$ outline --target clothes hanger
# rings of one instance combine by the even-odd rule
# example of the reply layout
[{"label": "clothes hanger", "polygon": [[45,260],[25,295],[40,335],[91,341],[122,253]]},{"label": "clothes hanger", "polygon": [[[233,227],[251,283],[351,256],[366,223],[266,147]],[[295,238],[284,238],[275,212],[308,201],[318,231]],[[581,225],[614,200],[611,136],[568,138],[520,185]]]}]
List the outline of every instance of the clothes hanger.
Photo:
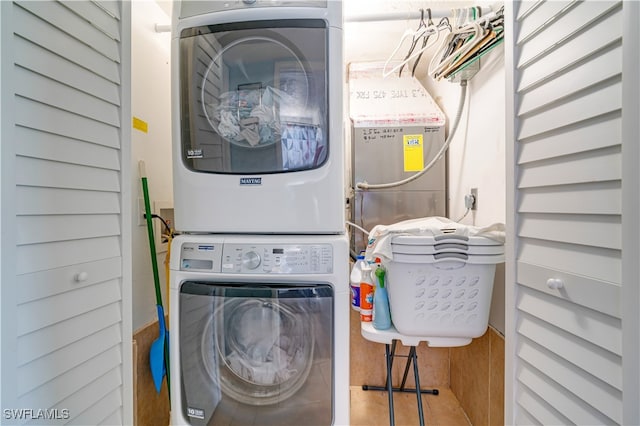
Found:
[{"label": "clothes hanger", "polygon": [[412,53],[399,63],[397,64],[391,69],[387,71],[387,67],[392,58],[393,58],[406,38],[407,33],[406,31],[399,45],[394,50],[390,57],[387,60],[383,69],[382,76],[386,78],[401,68],[413,59],[419,56],[426,50],[438,42],[442,29],[433,24],[431,20],[431,24],[412,33],[415,35],[415,40],[419,40],[422,37],[427,37],[428,41],[434,33],[437,37],[431,42],[427,41],[420,49]]},{"label": "clothes hanger", "polygon": [[[482,17],[481,8],[475,7],[463,10],[457,9],[452,10],[452,20],[456,23],[457,27],[448,38],[443,41],[429,65],[429,75],[434,78],[439,79],[454,72],[467,65],[466,61],[489,48],[496,42],[502,41],[502,33],[504,18],[503,7]],[[492,27],[496,30],[496,37],[490,36]]]},{"label": "clothes hanger", "polygon": [[454,61],[437,76],[437,80],[441,80],[443,78],[448,78],[448,76],[457,70],[476,53],[481,49],[491,42],[497,37],[497,33],[492,30],[487,32],[487,34],[479,40],[473,44],[473,48],[468,51],[465,55],[459,57]]},{"label": "clothes hanger", "polygon": [[[485,34],[478,22],[472,21],[461,27],[456,28],[449,34],[445,38],[430,62],[428,70],[430,76],[435,78],[439,75],[457,59],[464,56],[472,49],[477,41]],[[457,20],[461,13],[456,11],[454,14]]]},{"label": "clothes hanger", "polygon": [[[434,75],[439,80],[444,78],[462,66],[467,59],[469,58],[491,39],[489,30],[481,28],[479,33],[476,31],[473,36],[470,36],[462,41],[467,47],[466,51],[462,51],[459,47],[449,54],[448,57],[453,59],[449,61],[449,65]],[[468,27],[469,14],[472,13],[472,23],[478,19],[481,12],[475,7],[466,9],[465,18],[462,28]],[[482,39],[477,36],[482,34]]]},{"label": "clothes hanger", "polygon": [[451,19],[456,29],[451,28],[450,32],[442,41],[433,56],[428,67],[428,74],[433,77],[436,74],[438,66],[451,54],[454,48],[453,42],[457,35],[458,21],[458,9],[452,9],[452,15]]},{"label": "clothes hanger", "polygon": [[451,77],[471,64],[490,51],[498,45],[504,41],[504,28],[495,26],[493,32],[495,32],[495,37],[493,37],[484,44],[481,48],[462,63],[459,68],[452,71],[447,77],[447,78]]},{"label": "clothes hanger", "polygon": [[428,27],[422,34],[428,36],[430,40],[432,35],[436,36],[433,41],[428,41],[425,46],[414,52],[409,57],[398,64],[392,69],[386,72],[385,77],[392,74],[402,66],[420,55],[426,50],[432,46],[437,43],[440,38],[440,32],[444,29],[440,28],[435,26]]},{"label": "clothes hanger", "polygon": [[[414,36],[410,47],[405,57],[399,70],[399,76],[401,76],[404,67],[407,63],[409,57],[410,57],[418,43],[419,39],[424,36]],[[424,9],[421,8],[420,11],[421,15],[419,25],[416,31],[416,35],[420,32],[420,30],[427,27],[427,25],[424,20]],[[424,41],[423,44],[424,46]]]},{"label": "clothes hanger", "polygon": [[496,12],[492,20],[487,20],[484,24],[485,35],[482,40],[475,41],[474,48],[469,51],[465,56],[458,59],[453,63],[438,76],[438,79],[445,78],[450,78],[470,65],[499,44],[504,40],[504,22],[503,7]]},{"label": "clothes hanger", "polygon": [[[417,66],[418,65],[427,46],[428,41],[431,34],[423,36],[423,41],[421,51],[414,63],[412,69],[412,77],[414,77]],[[427,9],[428,15],[428,24],[429,26],[433,26],[432,16],[431,13],[431,9],[429,8]],[[424,9],[421,9],[422,13],[424,13]],[[424,14],[422,17],[424,18]]]},{"label": "clothes hanger", "polygon": [[386,61],[383,68],[383,77],[385,78],[394,73],[397,67],[389,71],[386,71],[389,64],[400,49],[408,37],[415,37],[415,30],[407,29],[402,36],[398,44]]}]

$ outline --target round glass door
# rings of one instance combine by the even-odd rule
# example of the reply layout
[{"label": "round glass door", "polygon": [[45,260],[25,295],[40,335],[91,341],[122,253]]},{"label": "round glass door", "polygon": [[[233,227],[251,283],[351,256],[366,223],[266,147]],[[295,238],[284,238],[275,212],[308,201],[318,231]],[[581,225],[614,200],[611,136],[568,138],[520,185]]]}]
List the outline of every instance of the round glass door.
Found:
[{"label": "round glass door", "polygon": [[[287,122],[312,123],[317,120],[318,111],[308,109],[310,77],[304,67],[302,60],[285,44],[269,37],[255,36],[237,40],[224,48],[211,63],[202,80],[201,98],[205,115],[210,126],[223,138],[231,143],[247,148],[258,148],[275,143],[282,132],[282,125]],[[216,70],[224,67],[237,69],[235,77],[235,90],[227,91],[216,97]],[[248,59],[264,62],[275,56],[283,59],[281,63],[287,64],[287,73],[285,77],[277,73],[269,73],[265,76],[262,69],[246,65]]]},{"label": "round glass door", "polygon": [[184,30],[180,40],[182,133],[183,162],[194,171],[221,173],[273,173],[313,169],[322,165],[326,159],[328,151],[326,124],[327,105],[326,50],[326,22],[319,20],[280,20],[217,25]]},{"label": "round glass door", "polygon": [[[216,312],[215,346],[220,357],[220,382],[222,392],[240,402],[252,405],[266,405],[281,402],[295,394],[306,381],[311,367],[314,348],[313,326],[308,313],[300,309],[296,312],[282,303],[261,299],[228,299]],[[202,336],[211,336],[208,331]]]},{"label": "round glass door", "polygon": [[[307,424],[330,424],[333,412],[334,307],[334,291],[327,283],[293,285],[280,283],[215,283],[204,281],[186,281],[180,286],[178,330],[180,334],[179,353],[181,379],[177,386],[184,390],[183,399],[184,416],[205,421],[193,424],[257,424],[275,424],[283,426],[298,426],[303,417]],[[189,413],[189,409],[201,417],[194,417]]]}]

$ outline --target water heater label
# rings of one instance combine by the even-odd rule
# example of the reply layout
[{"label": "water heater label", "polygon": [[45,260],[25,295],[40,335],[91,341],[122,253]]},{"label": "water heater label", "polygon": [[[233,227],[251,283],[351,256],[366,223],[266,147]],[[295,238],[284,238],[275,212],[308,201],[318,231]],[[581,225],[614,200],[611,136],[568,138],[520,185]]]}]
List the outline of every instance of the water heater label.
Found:
[{"label": "water heater label", "polygon": [[424,167],[424,158],[423,149],[424,143],[422,134],[416,134],[412,135],[403,135],[404,166],[404,172],[414,172],[422,170]]}]

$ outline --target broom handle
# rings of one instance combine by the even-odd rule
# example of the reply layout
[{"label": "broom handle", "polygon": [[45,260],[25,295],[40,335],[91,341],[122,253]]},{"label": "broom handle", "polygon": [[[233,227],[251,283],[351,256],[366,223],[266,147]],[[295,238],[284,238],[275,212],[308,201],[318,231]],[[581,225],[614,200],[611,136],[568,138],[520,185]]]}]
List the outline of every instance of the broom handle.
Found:
[{"label": "broom handle", "polygon": [[150,254],[152,265],[156,300],[156,304],[162,307],[162,298],[161,293],[155,244],[150,205],[145,164],[142,160],[139,163],[139,171],[142,183],[143,194],[145,207],[145,214],[147,226],[149,240]]}]

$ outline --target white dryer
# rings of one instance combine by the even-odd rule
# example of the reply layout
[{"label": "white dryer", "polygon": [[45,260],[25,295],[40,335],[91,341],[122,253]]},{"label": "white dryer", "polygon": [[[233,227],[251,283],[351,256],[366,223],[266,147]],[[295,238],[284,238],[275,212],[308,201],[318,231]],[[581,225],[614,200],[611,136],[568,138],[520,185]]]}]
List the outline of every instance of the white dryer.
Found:
[{"label": "white dryer", "polygon": [[171,266],[170,325],[172,425],[260,424],[287,425],[345,425],[349,422],[349,291],[346,279],[348,272],[348,244],[346,235],[300,236],[182,235],[173,240]]},{"label": "white dryer", "polygon": [[344,232],[345,181],[343,109],[342,1],[300,1],[246,0],[242,1],[184,1],[175,3],[172,42],[172,68],[175,228],[183,232],[303,234],[332,234]]}]

